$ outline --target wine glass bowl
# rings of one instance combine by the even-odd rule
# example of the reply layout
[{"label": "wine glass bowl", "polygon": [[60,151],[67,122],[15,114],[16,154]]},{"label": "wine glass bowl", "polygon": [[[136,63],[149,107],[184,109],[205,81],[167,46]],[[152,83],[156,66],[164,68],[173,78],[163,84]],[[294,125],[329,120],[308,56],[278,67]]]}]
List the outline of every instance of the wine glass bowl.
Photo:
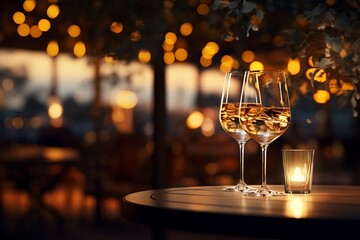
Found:
[{"label": "wine glass bowl", "polygon": [[250,137],[260,144],[262,152],[262,183],[260,188],[252,194],[264,196],[284,195],[284,193],[271,190],[267,185],[266,173],[267,151],[269,144],[281,136],[286,131],[290,124],[291,116],[290,105],[288,93],[287,82],[285,72],[276,70],[269,70],[265,71],[246,71],[242,91],[240,102],[240,123],[243,129],[247,132]]},{"label": "wine glass bowl", "polygon": [[240,151],[240,179],[238,183],[234,186],[227,187],[222,190],[230,191],[253,192],[255,189],[247,185],[244,180],[244,150],[246,142],[251,138],[242,128],[240,124],[239,115],[240,98],[241,94],[242,82],[244,74],[240,72],[235,71],[233,72],[227,72],[225,75],[224,81],[221,101],[220,106],[219,117],[220,123],[224,131],[231,137],[238,142],[239,147]]}]

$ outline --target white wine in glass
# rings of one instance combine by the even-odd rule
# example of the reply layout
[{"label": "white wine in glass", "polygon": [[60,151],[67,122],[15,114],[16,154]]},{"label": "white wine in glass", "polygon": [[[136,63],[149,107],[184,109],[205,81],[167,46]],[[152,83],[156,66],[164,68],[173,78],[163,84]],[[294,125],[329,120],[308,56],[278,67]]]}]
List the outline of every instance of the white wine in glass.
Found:
[{"label": "white wine in glass", "polygon": [[282,135],[288,128],[290,124],[291,115],[289,98],[288,93],[287,80],[285,72],[276,70],[269,70],[265,71],[246,71],[244,81],[240,103],[240,121],[243,128],[250,136],[253,139],[260,144],[262,152],[262,182],[261,186],[256,192],[252,192],[251,195],[264,196],[270,196],[285,195],[285,193],[272,190],[267,186],[266,172],[267,156],[267,149],[270,143]]},{"label": "white wine in glass", "polygon": [[226,133],[238,142],[240,151],[240,179],[237,185],[224,188],[223,190],[230,191],[237,191],[245,193],[248,192],[252,192],[256,190],[245,183],[244,178],[244,151],[246,142],[251,138],[242,128],[240,124],[239,115],[239,109],[242,83],[244,75],[245,74],[237,71],[227,72],[225,76],[220,107],[220,112],[219,117],[221,126]]}]

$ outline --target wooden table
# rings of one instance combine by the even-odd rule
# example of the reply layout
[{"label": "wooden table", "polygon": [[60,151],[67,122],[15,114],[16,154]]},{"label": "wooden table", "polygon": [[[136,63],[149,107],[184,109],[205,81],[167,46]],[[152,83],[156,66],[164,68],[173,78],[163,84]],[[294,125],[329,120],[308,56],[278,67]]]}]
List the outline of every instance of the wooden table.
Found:
[{"label": "wooden table", "polygon": [[[143,191],[130,194],[123,198],[122,216],[128,220],[158,228],[181,230],[215,234],[244,236],[281,239],[290,239],[309,238],[317,236],[323,239],[335,237],[341,239],[358,236],[360,232],[360,186],[321,186],[315,185],[310,194],[289,194],[285,196],[262,197],[246,196],[238,192],[228,192],[220,190],[225,186],[203,186],[172,188]],[[272,189],[283,191],[283,186],[273,185]]]}]

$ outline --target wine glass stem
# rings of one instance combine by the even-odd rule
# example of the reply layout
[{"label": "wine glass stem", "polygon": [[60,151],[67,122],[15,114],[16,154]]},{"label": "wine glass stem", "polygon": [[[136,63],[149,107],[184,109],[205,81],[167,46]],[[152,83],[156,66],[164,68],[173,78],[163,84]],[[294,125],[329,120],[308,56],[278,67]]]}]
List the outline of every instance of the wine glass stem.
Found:
[{"label": "wine glass stem", "polygon": [[237,142],[239,143],[240,155],[239,161],[240,169],[240,183],[244,183],[244,158],[245,146],[245,142]]},{"label": "wine glass stem", "polygon": [[262,183],[261,187],[266,187],[267,185],[266,177],[267,169],[266,171],[267,156],[267,152],[268,144],[261,144],[262,156]]}]

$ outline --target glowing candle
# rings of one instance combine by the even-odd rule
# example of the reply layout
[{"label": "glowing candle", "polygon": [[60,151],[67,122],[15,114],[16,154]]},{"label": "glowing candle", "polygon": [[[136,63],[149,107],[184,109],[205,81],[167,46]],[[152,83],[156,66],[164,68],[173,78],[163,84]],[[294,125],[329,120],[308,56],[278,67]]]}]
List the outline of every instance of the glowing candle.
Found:
[{"label": "glowing candle", "polygon": [[301,173],[301,171],[299,167],[296,167],[294,173],[290,178],[291,182],[296,183],[304,183],[305,181],[305,175],[304,177]]}]

